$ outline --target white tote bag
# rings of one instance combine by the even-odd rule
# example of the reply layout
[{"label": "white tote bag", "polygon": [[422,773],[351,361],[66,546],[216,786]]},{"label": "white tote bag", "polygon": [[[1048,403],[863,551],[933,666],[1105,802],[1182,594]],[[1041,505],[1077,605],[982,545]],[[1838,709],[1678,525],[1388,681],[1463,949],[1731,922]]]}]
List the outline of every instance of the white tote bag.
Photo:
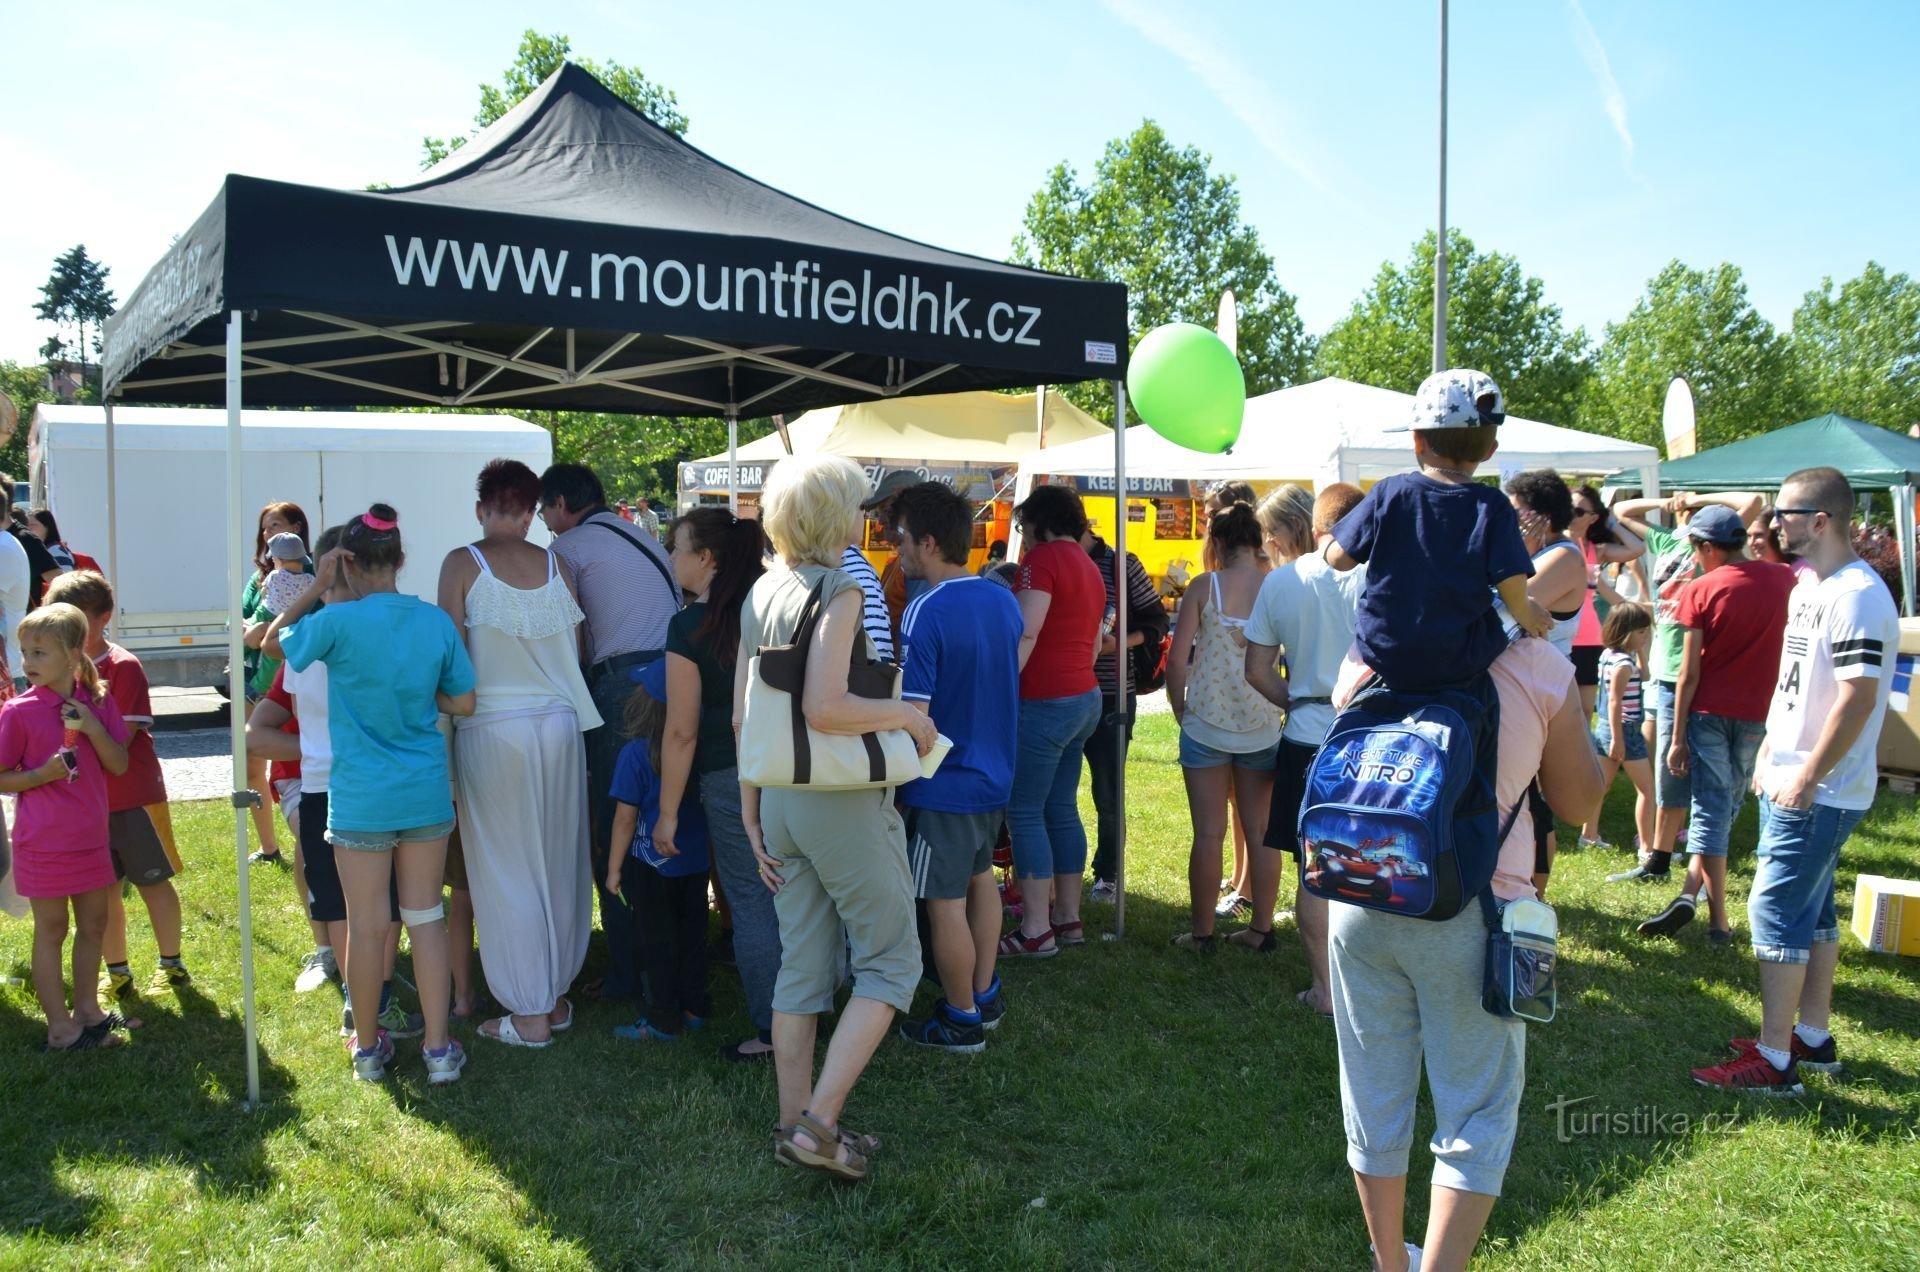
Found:
[{"label": "white tote bag", "polygon": [[[927,775],[910,733],[903,729],[879,730],[856,735],[824,733],[807,725],[802,708],[807,658],[820,617],[822,582],[814,583],[789,646],[766,646],[750,660],[745,710],[738,745],[739,779],[754,786],[838,790],[896,786]],[[900,670],[895,664],[862,658],[861,641],[856,642],[850,656],[848,691],[865,699],[900,699]]]}]

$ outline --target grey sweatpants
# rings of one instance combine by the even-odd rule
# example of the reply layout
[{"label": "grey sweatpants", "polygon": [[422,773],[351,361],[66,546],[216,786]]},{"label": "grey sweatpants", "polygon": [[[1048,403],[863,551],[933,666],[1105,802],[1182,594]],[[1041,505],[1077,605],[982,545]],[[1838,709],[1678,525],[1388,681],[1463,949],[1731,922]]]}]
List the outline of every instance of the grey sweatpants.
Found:
[{"label": "grey sweatpants", "polygon": [[1423,1058],[1435,1113],[1433,1184],[1458,1190],[1498,1196],[1513,1147],[1525,1074],[1525,1029],[1521,1021],[1494,1017],[1480,1005],[1488,933],[1477,904],[1446,922],[1429,922],[1338,903],[1329,906],[1330,979],[1340,1064],[1340,1087],[1350,1167],[1363,1174],[1390,1177],[1407,1174]]}]

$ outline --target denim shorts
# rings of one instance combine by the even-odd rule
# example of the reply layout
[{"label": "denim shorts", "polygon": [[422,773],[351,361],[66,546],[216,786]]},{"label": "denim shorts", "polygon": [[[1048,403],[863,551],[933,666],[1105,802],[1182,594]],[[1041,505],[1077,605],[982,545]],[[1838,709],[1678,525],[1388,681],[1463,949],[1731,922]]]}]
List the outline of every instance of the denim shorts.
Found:
[{"label": "denim shorts", "polygon": [[1720,715],[1692,712],[1686,724],[1690,763],[1691,805],[1687,850],[1699,855],[1726,857],[1732,824],[1751,788],[1756,756],[1765,732],[1764,723],[1743,721]]},{"label": "denim shorts", "polygon": [[1760,800],[1760,836],[1756,854],[1757,864],[1748,906],[1753,950],[1758,961],[1789,964],[1807,964],[1812,943],[1837,943],[1839,936],[1834,880],[1839,850],[1864,814],[1864,810],[1844,810],[1816,804],[1805,810],[1781,807],[1763,796]]},{"label": "denim shorts", "polygon": [[[1624,750],[1624,759],[1630,761],[1641,761],[1649,758],[1645,739],[1640,720],[1623,720]],[[1596,722],[1591,733],[1596,752],[1602,759],[1607,758],[1611,748],[1610,722],[1603,714]]]},{"label": "denim shorts", "polygon": [[384,852],[392,850],[398,843],[413,842],[425,842],[448,837],[455,828],[455,821],[449,820],[438,823],[402,830],[327,830],[325,840],[338,848],[361,852]]},{"label": "denim shorts", "polygon": [[1650,690],[1656,719],[1656,747],[1652,759],[1655,778],[1656,806],[1661,809],[1683,809],[1689,806],[1692,794],[1690,777],[1672,774],[1667,764],[1667,755],[1673,739],[1676,698],[1676,686],[1668,682],[1654,681],[1645,687]]},{"label": "denim shorts", "polygon": [[1272,772],[1276,765],[1279,747],[1278,740],[1272,745],[1257,751],[1237,753],[1218,750],[1198,741],[1183,729],[1180,734],[1178,745],[1178,762],[1184,768],[1200,769],[1221,767],[1229,765],[1258,772]]}]

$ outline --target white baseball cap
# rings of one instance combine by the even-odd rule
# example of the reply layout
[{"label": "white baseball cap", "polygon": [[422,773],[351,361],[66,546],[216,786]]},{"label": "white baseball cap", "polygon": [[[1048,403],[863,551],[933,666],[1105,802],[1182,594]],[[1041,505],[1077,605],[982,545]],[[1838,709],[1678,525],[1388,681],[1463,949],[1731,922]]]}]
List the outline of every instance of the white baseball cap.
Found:
[{"label": "white baseball cap", "polygon": [[1505,418],[1504,399],[1498,386],[1489,375],[1474,369],[1453,368],[1434,373],[1422,381],[1415,395],[1410,421],[1406,426],[1386,431],[1416,431],[1499,425]]}]

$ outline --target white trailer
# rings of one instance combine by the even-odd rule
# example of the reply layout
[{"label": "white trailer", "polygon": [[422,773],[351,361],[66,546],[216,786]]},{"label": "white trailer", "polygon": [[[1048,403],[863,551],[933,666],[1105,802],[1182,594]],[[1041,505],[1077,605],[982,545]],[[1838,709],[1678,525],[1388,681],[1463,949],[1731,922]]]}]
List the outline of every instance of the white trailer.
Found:
[{"label": "white trailer", "polygon": [[[538,426],[510,416],[257,410],[243,412],[244,492],[251,510],[276,501],[293,501],[307,514],[314,536],[381,500],[398,508],[409,561],[399,576],[400,589],[432,602],[444,553],[475,538],[475,479],[482,466],[495,457],[518,459],[538,473],[551,461],[551,435]],[[116,640],[140,655],[155,685],[220,685],[227,650],[228,576],[225,499],[226,412],[218,409],[128,407],[114,409],[117,501]],[[109,568],[105,416],[101,407],[45,405],[36,410],[29,444],[33,503],[53,509],[65,542]],[[545,544],[546,532],[536,519],[532,539]]]}]

